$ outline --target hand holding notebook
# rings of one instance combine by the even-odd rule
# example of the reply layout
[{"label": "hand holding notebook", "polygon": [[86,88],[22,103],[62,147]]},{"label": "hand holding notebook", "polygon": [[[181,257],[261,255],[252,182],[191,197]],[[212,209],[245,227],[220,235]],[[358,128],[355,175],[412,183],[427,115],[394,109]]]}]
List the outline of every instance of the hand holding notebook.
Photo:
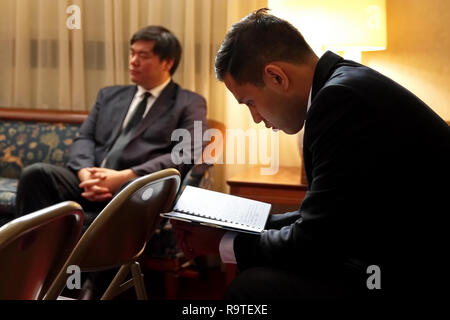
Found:
[{"label": "hand holding notebook", "polygon": [[243,232],[254,233],[258,234],[263,231],[269,215],[271,206],[270,204],[262,202],[199,188],[187,186],[176,203],[172,212],[161,214],[164,217],[185,221],[199,223],[205,225]]}]

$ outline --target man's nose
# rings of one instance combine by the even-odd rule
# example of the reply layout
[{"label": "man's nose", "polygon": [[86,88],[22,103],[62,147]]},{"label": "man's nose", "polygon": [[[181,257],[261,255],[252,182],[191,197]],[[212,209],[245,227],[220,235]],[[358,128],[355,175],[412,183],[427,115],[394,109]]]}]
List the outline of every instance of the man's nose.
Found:
[{"label": "man's nose", "polygon": [[138,59],[137,55],[130,55],[129,61],[131,63],[129,64],[136,65],[138,64]]},{"label": "man's nose", "polygon": [[257,110],[253,107],[249,107],[250,112],[252,116],[254,122],[258,124],[259,123],[263,120],[263,119]]}]

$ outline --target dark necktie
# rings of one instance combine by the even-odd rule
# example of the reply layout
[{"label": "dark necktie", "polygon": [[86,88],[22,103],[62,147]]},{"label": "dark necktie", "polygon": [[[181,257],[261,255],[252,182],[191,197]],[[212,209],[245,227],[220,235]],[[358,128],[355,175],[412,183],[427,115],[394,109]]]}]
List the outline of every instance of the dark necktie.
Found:
[{"label": "dark necktie", "polygon": [[122,130],[119,136],[116,140],[114,144],[106,157],[105,167],[118,170],[124,169],[123,165],[120,164],[119,160],[123,150],[130,140],[133,134],[139,123],[142,119],[146,108],[148,99],[152,95],[146,91],[142,100],[138,105],[134,111],[131,117],[126,125]]},{"label": "dark necktie", "polygon": [[148,99],[151,95],[151,93],[147,92],[145,92],[143,98],[139,104],[136,108],[132,116],[129,120],[124,129],[122,133],[127,133],[131,130],[135,131],[134,130],[142,119],[146,108]]}]

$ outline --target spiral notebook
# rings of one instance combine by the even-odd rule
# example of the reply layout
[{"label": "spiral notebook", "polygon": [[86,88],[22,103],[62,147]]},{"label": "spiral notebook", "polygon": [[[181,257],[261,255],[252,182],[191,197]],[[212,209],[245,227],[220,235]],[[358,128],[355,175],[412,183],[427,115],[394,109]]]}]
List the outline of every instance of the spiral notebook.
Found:
[{"label": "spiral notebook", "polygon": [[201,224],[209,226],[227,229],[235,231],[259,234],[264,230],[271,208],[271,204],[213,191],[190,186],[187,185],[174,207],[172,212],[161,214],[163,217]]}]

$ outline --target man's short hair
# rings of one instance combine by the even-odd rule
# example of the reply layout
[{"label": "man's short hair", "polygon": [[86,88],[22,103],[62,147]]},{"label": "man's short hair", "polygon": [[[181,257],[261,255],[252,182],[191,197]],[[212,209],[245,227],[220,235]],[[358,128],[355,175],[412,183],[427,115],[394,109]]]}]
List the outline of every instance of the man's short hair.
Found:
[{"label": "man's short hair", "polygon": [[173,75],[177,68],[181,57],[181,53],[182,49],[179,40],[169,30],[161,26],[147,26],[137,31],[132,37],[130,41],[131,45],[137,41],[154,41],[153,53],[159,56],[160,60],[173,60],[173,65],[170,70],[170,74]]},{"label": "man's short hair", "polygon": [[277,17],[267,13],[268,8],[262,8],[244,18],[240,21],[234,24],[226,36],[216,56],[215,64],[216,76],[218,80],[223,81],[226,74],[230,74],[234,80],[239,84],[249,83],[260,86],[264,84],[263,79],[263,70],[264,66],[273,61],[285,61],[295,63],[303,63],[309,55],[314,54],[311,48],[297,29],[288,22]]}]

